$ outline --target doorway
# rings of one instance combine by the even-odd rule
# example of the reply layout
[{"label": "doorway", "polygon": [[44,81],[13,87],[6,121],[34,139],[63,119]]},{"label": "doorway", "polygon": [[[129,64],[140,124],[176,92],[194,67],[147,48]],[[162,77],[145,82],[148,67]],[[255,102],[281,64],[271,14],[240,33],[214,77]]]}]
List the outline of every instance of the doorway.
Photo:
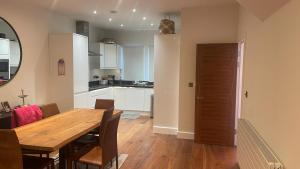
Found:
[{"label": "doorway", "polygon": [[228,43],[226,44],[201,44],[197,45],[196,80],[195,117],[195,142],[201,144],[229,146],[233,146],[235,138],[236,104],[236,98],[238,51],[238,43]]}]

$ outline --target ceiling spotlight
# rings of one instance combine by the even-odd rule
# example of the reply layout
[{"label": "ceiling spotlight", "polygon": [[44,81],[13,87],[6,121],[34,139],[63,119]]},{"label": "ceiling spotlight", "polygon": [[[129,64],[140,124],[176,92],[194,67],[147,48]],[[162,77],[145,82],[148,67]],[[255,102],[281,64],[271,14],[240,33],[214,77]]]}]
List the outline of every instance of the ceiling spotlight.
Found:
[{"label": "ceiling spotlight", "polygon": [[136,11],[135,7],[133,10],[132,8],[132,12],[135,13]]},{"label": "ceiling spotlight", "polygon": [[148,18],[144,17],[141,19],[145,20]]},{"label": "ceiling spotlight", "polygon": [[150,26],[154,26],[153,22],[152,24],[151,22]]},{"label": "ceiling spotlight", "polygon": [[112,22],[112,18],[109,18],[109,22]]},{"label": "ceiling spotlight", "polygon": [[95,14],[97,14],[97,11],[95,10],[92,12]]},{"label": "ceiling spotlight", "polygon": [[119,26],[124,27],[124,24],[122,24]]}]

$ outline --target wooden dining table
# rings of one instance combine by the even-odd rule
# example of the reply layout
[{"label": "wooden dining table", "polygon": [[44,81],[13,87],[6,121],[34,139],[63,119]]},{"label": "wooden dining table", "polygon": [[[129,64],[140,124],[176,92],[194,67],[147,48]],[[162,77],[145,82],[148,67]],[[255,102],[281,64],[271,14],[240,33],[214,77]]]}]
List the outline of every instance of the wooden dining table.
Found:
[{"label": "wooden dining table", "polygon": [[[99,126],[102,119],[103,114],[105,110],[103,109],[74,109],[36,122],[20,127],[14,129],[16,133],[20,143],[22,149],[27,150],[37,151],[50,153],[59,150],[59,169],[66,169],[66,154],[69,144],[70,143],[75,140],[86,134]],[[119,110],[115,110],[113,114],[123,113]]]}]

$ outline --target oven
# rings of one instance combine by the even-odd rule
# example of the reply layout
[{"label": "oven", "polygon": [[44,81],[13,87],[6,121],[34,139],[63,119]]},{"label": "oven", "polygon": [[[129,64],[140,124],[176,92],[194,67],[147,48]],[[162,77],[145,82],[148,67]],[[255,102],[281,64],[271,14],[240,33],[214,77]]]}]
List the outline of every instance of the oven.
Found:
[{"label": "oven", "polygon": [[9,75],[10,77],[9,71],[10,73],[9,68],[9,59],[0,59],[0,79],[3,80],[9,80]]}]

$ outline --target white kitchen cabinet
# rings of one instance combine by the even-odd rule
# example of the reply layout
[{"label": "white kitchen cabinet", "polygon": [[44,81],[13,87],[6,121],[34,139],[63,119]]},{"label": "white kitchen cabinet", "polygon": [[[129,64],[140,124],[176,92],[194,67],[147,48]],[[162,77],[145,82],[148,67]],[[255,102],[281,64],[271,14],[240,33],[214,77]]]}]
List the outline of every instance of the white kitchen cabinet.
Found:
[{"label": "white kitchen cabinet", "polygon": [[100,89],[89,92],[89,108],[94,108],[95,103],[97,98],[98,99],[114,99],[115,109],[125,110],[138,111],[150,111],[151,107],[151,96],[153,93],[153,89],[140,88],[124,87],[108,87],[110,88]]},{"label": "white kitchen cabinet", "polygon": [[8,39],[4,39],[0,38],[0,59],[9,59],[10,51],[10,40]]},{"label": "white kitchen cabinet", "polygon": [[144,102],[145,90],[142,88],[124,88],[125,92],[125,106],[126,110],[144,111]]},{"label": "white kitchen cabinet", "polygon": [[144,102],[144,106],[143,110],[146,111],[151,111],[151,95],[154,94],[154,90],[150,88],[149,89],[145,89]]},{"label": "white kitchen cabinet", "polygon": [[97,49],[100,53],[100,69],[118,69],[120,68],[119,63],[119,57],[121,53],[118,51],[120,47],[119,45],[115,44],[110,44],[101,43],[97,44],[98,49]]},{"label": "white kitchen cabinet", "polygon": [[89,108],[89,92],[83,92],[85,93],[75,94],[74,97],[74,108]]},{"label": "white kitchen cabinet", "polygon": [[126,97],[125,99],[126,94],[126,90],[125,89],[127,88],[121,87],[114,87],[113,90],[115,105],[116,110],[117,109],[124,110],[128,110],[125,103]]},{"label": "white kitchen cabinet", "polygon": [[100,52],[100,67],[101,69],[105,68],[105,54],[104,47],[104,43],[101,43],[97,46],[99,46],[99,49],[98,49]]},{"label": "white kitchen cabinet", "polygon": [[139,111],[150,111],[151,103],[151,94],[153,94],[153,89],[138,88],[118,87],[114,87],[114,95],[115,105],[116,109],[126,110]]},{"label": "white kitchen cabinet", "polygon": [[93,91],[90,92],[89,104],[89,108],[94,108],[96,100],[99,99],[112,99],[114,98],[113,93],[113,88],[103,88],[105,89],[100,89]]},{"label": "white kitchen cabinet", "polygon": [[84,92],[88,91],[89,73],[89,69],[88,50],[88,38],[84,36],[76,34],[74,34],[73,37],[73,69],[74,87],[74,91],[75,95],[77,93]]},{"label": "white kitchen cabinet", "polygon": [[[49,49],[50,63],[49,84],[49,100],[50,100],[59,104],[58,106],[64,111],[74,108],[74,106],[79,107],[87,107],[87,102],[89,98],[84,95],[82,97],[82,93],[89,93],[89,68],[88,45],[88,38],[84,36],[72,33],[51,33],[49,36]],[[64,69],[64,74],[58,74],[58,68]],[[87,100],[80,99],[84,96]]]},{"label": "white kitchen cabinet", "polygon": [[118,66],[118,62],[117,49],[117,45],[115,44],[104,44],[105,57],[104,64],[105,62],[105,67],[108,68],[117,68]]},{"label": "white kitchen cabinet", "polygon": [[20,50],[19,43],[15,41],[11,41],[10,44],[10,66],[18,67],[20,63]]}]

